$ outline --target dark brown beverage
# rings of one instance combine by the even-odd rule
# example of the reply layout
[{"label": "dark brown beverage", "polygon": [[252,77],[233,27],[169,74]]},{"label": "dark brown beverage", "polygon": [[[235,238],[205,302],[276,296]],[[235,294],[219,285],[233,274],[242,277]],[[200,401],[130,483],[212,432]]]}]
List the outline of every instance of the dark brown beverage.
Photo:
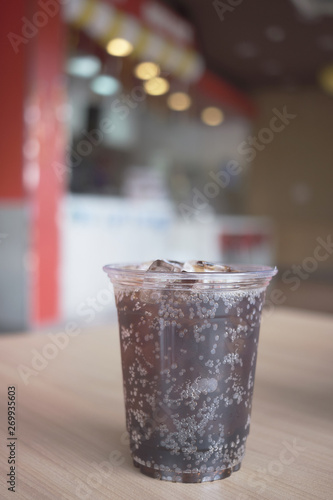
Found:
[{"label": "dark brown beverage", "polygon": [[157,478],[182,482],[194,482],[211,481],[227,477],[234,471],[239,469],[245,450],[245,444],[249,429],[260,320],[267,280],[236,287],[234,281],[227,283],[212,282],[212,273],[201,275],[201,280],[193,273],[186,273],[186,280],[176,270],[171,279],[164,276],[156,277],[156,273],[139,284],[134,281],[131,286],[127,278],[113,280],[119,321],[127,426],[130,437],[130,446],[134,463],[143,473]]}]

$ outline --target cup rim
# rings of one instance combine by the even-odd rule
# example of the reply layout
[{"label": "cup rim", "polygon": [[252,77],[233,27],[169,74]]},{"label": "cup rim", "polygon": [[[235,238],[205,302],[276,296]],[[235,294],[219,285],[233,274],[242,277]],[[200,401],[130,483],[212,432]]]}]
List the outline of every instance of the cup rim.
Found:
[{"label": "cup rim", "polygon": [[[202,272],[170,272],[148,271],[132,268],[135,266],[140,265],[140,263],[130,262],[132,263],[114,263],[103,266],[103,270],[107,273],[109,277],[114,277],[116,281],[121,276],[128,279],[133,278],[156,281],[160,280],[162,281],[170,279],[185,282],[189,280],[203,280],[207,283],[217,281],[220,283],[236,283],[241,282],[245,283],[249,281],[257,280],[269,280],[278,273],[277,266],[263,266],[251,264],[227,264],[238,271],[232,272],[220,272],[216,271]],[[219,262],[213,262],[213,264],[222,264]]]}]

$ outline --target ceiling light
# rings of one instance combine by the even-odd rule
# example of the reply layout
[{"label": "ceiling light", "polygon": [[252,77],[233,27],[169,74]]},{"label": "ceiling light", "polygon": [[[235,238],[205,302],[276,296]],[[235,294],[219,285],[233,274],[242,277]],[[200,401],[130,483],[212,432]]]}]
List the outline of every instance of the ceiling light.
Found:
[{"label": "ceiling light", "polygon": [[216,126],[221,124],[224,118],[223,112],[218,108],[216,107],[207,107],[202,111],[201,115],[202,121],[206,124],[210,126]]},{"label": "ceiling light", "polygon": [[120,91],[121,87],[120,82],[115,78],[111,76],[105,75],[98,76],[92,81],[90,86],[92,91],[97,94],[105,96],[113,95]]},{"label": "ceiling light", "polygon": [[128,40],[121,38],[115,38],[110,41],[107,45],[106,49],[109,54],[113,56],[119,57],[123,57],[127,56],[131,54],[133,50],[133,46]]},{"label": "ceiling light", "polygon": [[165,79],[160,77],[154,77],[156,78],[152,78],[144,83],[144,88],[147,94],[153,95],[156,96],[162,95],[168,92],[170,86],[169,82]]},{"label": "ceiling light", "polygon": [[327,92],[333,94],[333,66],[332,64],[322,69],[324,70],[321,70],[318,76],[319,81],[323,89]]},{"label": "ceiling light", "polygon": [[160,73],[160,69],[158,65],[152,62],[142,62],[137,65],[134,70],[134,73],[136,77],[142,80],[148,80],[152,78],[157,77]]},{"label": "ceiling light", "polygon": [[173,110],[178,111],[183,111],[187,109],[191,106],[191,99],[189,95],[183,92],[176,92],[174,93],[173,93],[168,97],[167,102],[168,106]]},{"label": "ceiling light", "polygon": [[85,78],[89,78],[95,75],[100,71],[101,67],[101,61],[97,57],[90,55],[84,56],[79,56],[71,57],[67,62],[66,71],[69,75]]}]

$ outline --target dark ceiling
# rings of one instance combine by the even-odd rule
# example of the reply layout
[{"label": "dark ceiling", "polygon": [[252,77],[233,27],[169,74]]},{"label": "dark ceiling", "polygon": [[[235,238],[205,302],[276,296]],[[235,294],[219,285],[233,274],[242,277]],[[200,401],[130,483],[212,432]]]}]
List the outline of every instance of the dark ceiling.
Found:
[{"label": "dark ceiling", "polygon": [[307,16],[296,7],[297,2],[324,4],[322,0],[177,0],[165,0],[163,1],[192,22],[196,30],[198,45],[206,60],[207,66],[225,79],[239,87],[248,90],[271,85],[311,85],[316,83],[318,72],[324,67],[333,62],[333,15]]}]

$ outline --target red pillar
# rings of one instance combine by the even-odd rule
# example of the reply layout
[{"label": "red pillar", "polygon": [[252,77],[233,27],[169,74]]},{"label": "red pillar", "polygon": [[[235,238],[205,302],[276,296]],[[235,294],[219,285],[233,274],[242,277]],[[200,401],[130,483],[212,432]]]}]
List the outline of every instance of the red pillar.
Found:
[{"label": "red pillar", "polygon": [[64,165],[65,147],[65,139],[63,115],[65,99],[65,90],[63,70],[65,30],[61,16],[59,2],[49,2],[45,0],[17,0],[4,4],[0,18],[2,37],[1,44],[2,68],[0,102],[2,112],[5,119],[1,121],[1,149],[6,170],[4,182],[0,181],[0,199],[21,198],[26,208],[28,228],[28,251],[23,257],[28,262],[27,269],[28,276],[26,281],[29,288],[27,309],[28,315],[27,326],[53,323],[59,319],[60,231],[60,206],[63,193],[63,180],[58,176],[54,167],[55,161]]}]

